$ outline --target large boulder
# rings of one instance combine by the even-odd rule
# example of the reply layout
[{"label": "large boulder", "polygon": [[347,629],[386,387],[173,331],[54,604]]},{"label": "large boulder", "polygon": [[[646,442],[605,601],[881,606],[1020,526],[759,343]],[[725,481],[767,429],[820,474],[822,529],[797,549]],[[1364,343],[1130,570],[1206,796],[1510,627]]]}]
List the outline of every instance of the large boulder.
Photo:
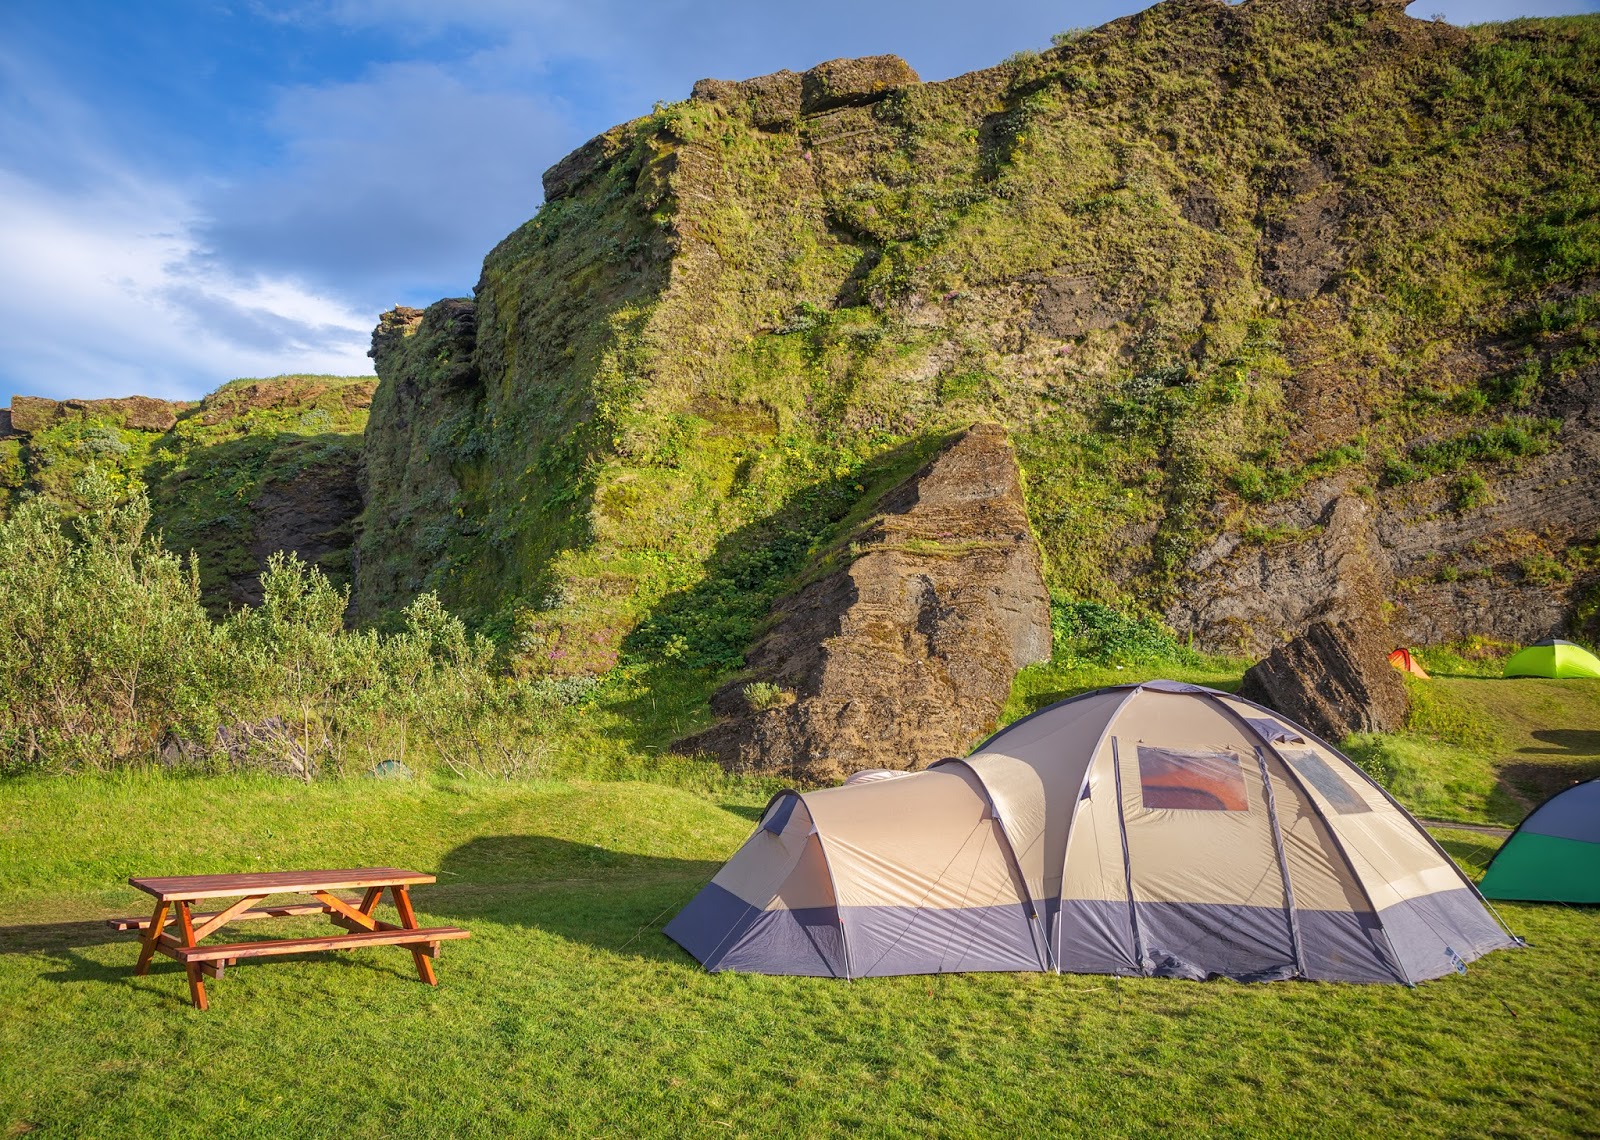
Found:
[{"label": "large boulder", "polygon": [[772,74],[741,81],[727,81],[708,78],[697,81],[691,93],[691,99],[700,102],[717,103],[746,111],[755,126],[768,130],[791,129],[801,117],[803,77],[800,73],[783,70]]},{"label": "large boulder", "polygon": [[1395,731],[1403,727],[1409,707],[1403,678],[1386,660],[1391,647],[1378,626],[1350,621],[1320,621],[1310,625],[1303,634],[1279,645],[1246,672],[1239,695],[1275,710],[1327,740],[1336,741],[1355,732]]},{"label": "large boulder", "polygon": [[542,182],[546,202],[553,202],[571,195],[608,167],[611,163],[627,146],[637,125],[637,120],[615,126],[593,138],[564,157],[544,172]]},{"label": "large boulder", "polygon": [[781,773],[797,781],[828,782],[866,768],[917,769],[947,755],[960,755],[994,726],[1018,668],[1050,656],[1049,606],[1039,554],[1028,526],[1017,463],[1003,428],[984,424],[967,430],[906,482],[887,495],[875,517],[821,556],[811,581],[777,606],[770,632],[750,651],[747,673],[715,694],[710,704],[725,720],[677,745],[679,751],[711,754],[732,771]]}]

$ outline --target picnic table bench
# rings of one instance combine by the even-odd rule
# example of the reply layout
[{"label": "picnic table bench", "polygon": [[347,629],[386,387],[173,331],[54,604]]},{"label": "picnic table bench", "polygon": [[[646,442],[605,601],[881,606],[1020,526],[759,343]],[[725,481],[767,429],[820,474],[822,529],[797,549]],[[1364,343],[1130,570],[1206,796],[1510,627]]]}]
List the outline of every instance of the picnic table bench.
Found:
[{"label": "picnic table bench", "polygon": [[[115,930],[140,930],[142,947],[134,974],[145,975],[156,952],[174,958],[185,966],[192,1002],[201,1011],[208,1008],[204,977],[220,979],[226,966],[237,964],[239,959],[393,944],[411,950],[421,982],[438,984],[431,959],[438,956],[441,941],[467,938],[471,932],[455,926],[419,928],[409,895],[409,886],[436,882],[435,876],[392,868],[360,868],[354,869],[144,878],[129,878],[129,884],[157,899],[152,916],[107,920]],[[206,938],[230,922],[314,914],[325,913],[348,933],[318,937],[198,945]],[[398,925],[377,919],[374,912],[386,887],[401,920]],[[262,906],[269,895],[298,894],[311,895],[317,902]],[[191,909],[199,900],[238,898],[222,910],[197,914]],[[341,897],[333,891],[364,890],[359,899]],[[179,937],[164,929],[176,921]]]}]

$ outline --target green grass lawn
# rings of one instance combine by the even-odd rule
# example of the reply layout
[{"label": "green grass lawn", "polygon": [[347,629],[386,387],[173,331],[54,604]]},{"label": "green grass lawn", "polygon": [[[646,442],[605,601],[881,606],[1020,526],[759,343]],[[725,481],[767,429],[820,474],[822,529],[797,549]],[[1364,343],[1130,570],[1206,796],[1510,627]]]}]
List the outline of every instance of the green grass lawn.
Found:
[{"label": "green grass lawn", "polygon": [[[1457,976],[1416,987],[1206,983],[1064,975],[960,975],[851,981],[707,974],[659,930],[748,833],[766,795],[758,785],[719,791],[637,782],[333,781],[311,785],[267,778],[138,776],[0,782],[0,1135],[341,1135],[992,1135],[1022,1134],[1573,1135],[1600,1131],[1595,1055],[1600,1036],[1600,911],[1556,906],[1501,906],[1528,949],[1492,954]],[[416,891],[422,922],[466,925],[473,938],[446,945],[437,990],[416,983],[408,954],[391,948],[242,963],[211,985],[211,1011],[191,1010],[179,966],[161,958],[146,978],[132,977],[135,943],[97,920],[147,909],[126,876],[362,864],[410,866],[438,873],[439,883]],[[1496,842],[1482,833],[1438,833],[1463,866],[1482,867]],[[315,933],[327,924],[311,920],[236,927],[266,936]],[[1490,697],[1447,678],[1439,691],[1475,709]],[[1508,712],[1493,738],[1521,756]],[[1572,732],[1600,727],[1598,717],[1566,725]],[[1075,687],[1059,676],[1037,690]]]}]

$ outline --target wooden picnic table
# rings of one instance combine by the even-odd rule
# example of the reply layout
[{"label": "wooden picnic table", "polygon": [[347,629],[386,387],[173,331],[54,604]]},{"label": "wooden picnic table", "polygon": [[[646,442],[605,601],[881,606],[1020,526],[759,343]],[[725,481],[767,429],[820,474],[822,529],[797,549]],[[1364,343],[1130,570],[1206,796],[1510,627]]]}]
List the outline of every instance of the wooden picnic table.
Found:
[{"label": "wooden picnic table", "polygon": [[[201,1010],[208,1008],[204,977],[221,978],[225,967],[247,958],[383,945],[398,945],[411,950],[420,979],[429,986],[438,984],[431,959],[438,956],[441,941],[468,938],[470,931],[454,926],[419,928],[409,895],[409,886],[436,882],[435,876],[392,868],[358,868],[354,869],[141,878],[129,878],[129,884],[157,899],[151,918],[113,918],[107,923],[119,930],[140,930],[142,947],[134,974],[145,975],[156,952],[172,957],[185,966],[192,1002]],[[199,945],[206,938],[230,922],[313,914],[325,913],[348,933],[320,937]],[[398,925],[377,919],[374,912],[386,887],[401,919]],[[238,898],[222,910],[196,915],[191,907],[202,899]],[[317,902],[260,906],[271,895],[300,894],[313,896]],[[332,892],[364,889],[360,899],[346,899]],[[176,921],[180,937],[169,933],[164,928]]]}]

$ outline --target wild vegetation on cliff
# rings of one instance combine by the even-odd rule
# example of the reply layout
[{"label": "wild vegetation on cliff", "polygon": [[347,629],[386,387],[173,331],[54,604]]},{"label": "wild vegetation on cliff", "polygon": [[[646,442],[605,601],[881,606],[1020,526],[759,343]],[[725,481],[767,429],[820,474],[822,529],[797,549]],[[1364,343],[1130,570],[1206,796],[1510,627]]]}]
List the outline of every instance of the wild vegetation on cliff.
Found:
[{"label": "wild vegetation on cliff", "polygon": [[547,205],[489,255],[475,297],[388,320],[375,344],[382,383],[372,425],[356,609],[372,618],[426,587],[509,641],[527,673],[600,674],[629,659],[726,673],[843,515],[868,510],[904,457],[948,430],[987,418],[1009,427],[1026,475],[1029,512],[1054,590],[1164,617],[1202,648],[1258,652],[1363,582],[1363,606],[1388,605],[1403,638],[1430,643],[1488,631],[1510,640],[1593,619],[1599,531],[1600,203],[1594,114],[1600,26],[1590,17],[1457,29],[1382,3],[1172,0],[973,75],[925,85],[892,56],[697,88],[693,96],[600,136],[547,174]]}]

